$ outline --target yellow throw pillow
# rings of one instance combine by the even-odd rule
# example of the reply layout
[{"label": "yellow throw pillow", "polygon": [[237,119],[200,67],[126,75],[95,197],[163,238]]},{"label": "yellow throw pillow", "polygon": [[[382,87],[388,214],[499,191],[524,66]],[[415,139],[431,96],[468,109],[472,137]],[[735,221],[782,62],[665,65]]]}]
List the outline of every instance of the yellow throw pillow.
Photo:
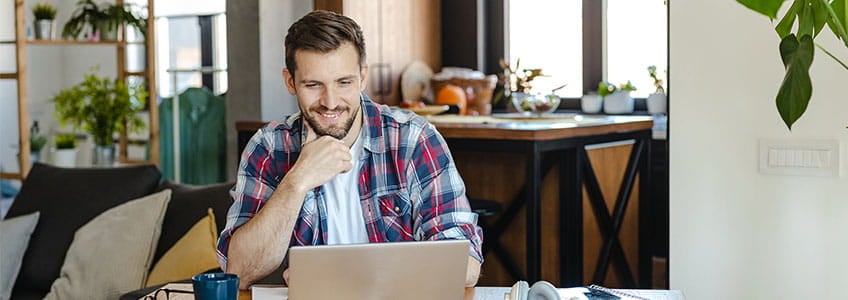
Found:
[{"label": "yellow throw pillow", "polygon": [[174,281],[186,279],[203,272],[218,267],[216,249],[216,245],[218,237],[214,214],[210,207],[206,216],[199,221],[166,252],[153,268],[149,275],[146,286],[151,286]]}]

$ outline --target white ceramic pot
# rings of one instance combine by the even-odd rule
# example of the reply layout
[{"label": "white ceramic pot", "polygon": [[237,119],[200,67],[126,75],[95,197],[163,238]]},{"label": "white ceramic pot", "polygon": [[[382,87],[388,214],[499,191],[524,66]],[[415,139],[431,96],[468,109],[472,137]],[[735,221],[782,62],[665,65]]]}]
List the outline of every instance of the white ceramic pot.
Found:
[{"label": "white ceramic pot", "polygon": [[603,106],[603,99],[600,95],[594,94],[586,94],[581,99],[581,108],[583,112],[592,114],[600,112]]},{"label": "white ceramic pot", "polygon": [[54,39],[55,33],[55,25],[54,20],[48,19],[43,19],[39,20],[34,20],[34,35],[35,39],[40,40],[50,40]]},{"label": "white ceramic pot", "polygon": [[662,114],[666,113],[667,109],[667,95],[664,93],[651,93],[647,99],[647,106],[649,113],[654,114]]},{"label": "white ceramic pot", "polygon": [[52,152],[52,156],[54,165],[60,167],[72,168],[76,166],[77,149],[58,149]]},{"label": "white ceramic pot", "polygon": [[603,104],[605,114],[628,114],[633,112],[634,106],[634,99],[630,95],[630,91],[619,90],[610,95],[604,97],[604,102]]}]

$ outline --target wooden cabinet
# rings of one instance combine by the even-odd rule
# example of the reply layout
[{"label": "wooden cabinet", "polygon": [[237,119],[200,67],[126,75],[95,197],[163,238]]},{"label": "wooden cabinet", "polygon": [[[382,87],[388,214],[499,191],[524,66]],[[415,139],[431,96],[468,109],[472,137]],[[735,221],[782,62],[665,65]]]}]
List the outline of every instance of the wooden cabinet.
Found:
[{"label": "wooden cabinet", "polygon": [[401,101],[400,84],[400,74],[409,63],[420,59],[437,73],[441,67],[440,22],[440,2],[428,0],[411,0],[407,1],[385,0],[366,1],[340,0],[315,0],[314,5],[315,9],[329,10],[351,17],[362,27],[366,45],[366,61],[369,66],[367,94],[376,102],[392,105],[396,105]]},{"label": "wooden cabinet", "polygon": [[[159,160],[158,121],[158,112],[156,104],[156,82],[154,74],[155,60],[154,51],[146,51],[145,69],[141,71],[133,72],[127,70],[126,61],[126,53],[128,45],[133,44],[142,45],[147,49],[154,49],[155,33],[155,23],[153,17],[153,0],[147,0],[147,35],[144,42],[130,43],[123,41],[103,41],[99,42],[67,40],[28,40],[26,33],[25,14],[30,12],[24,0],[14,0],[15,12],[15,41],[0,41],[3,44],[14,44],[16,55],[16,71],[12,73],[0,73],[0,79],[9,79],[16,80],[17,92],[18,131],[19,135],[18,148],[19,153],[30,153],[30,131],[29,101],[27,93],[28,82],[39,82],[35,80],[29,81],[29,77],[33,75],[27,69],[27,46],[49,47],[54,46],[101,46],[114,47],[116,51],[118,77],[126,80],[131,76],[144,78],[149,94],[149,125],[149,132],[148,145],[150,149],[149,160],[143,161],[130,161],[127,157],[128,140],[126,132],[122,132],[119,141],[120,145],[118,155],[121,163],[151,163],[158,164]],[[23,179],[28,173],[31,163],[29,155],[19,155],[19,173],[0,173],[0,178]],[[124,0],[116,0],[116,4],[122,4]],[[60,29],[63,24],[59,23],[55,25]]]}]

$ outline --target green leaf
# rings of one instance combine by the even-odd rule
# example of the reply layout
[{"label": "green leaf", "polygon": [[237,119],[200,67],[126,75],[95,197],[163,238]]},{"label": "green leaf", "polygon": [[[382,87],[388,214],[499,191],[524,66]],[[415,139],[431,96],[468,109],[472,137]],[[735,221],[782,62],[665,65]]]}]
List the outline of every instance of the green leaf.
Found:
[{"label": "green leaf", "polygon": [[847,0],[836,0],[831,3],[831,7],[835,14],[837,19],[835,20],[832,18],[827,21],[831,31],[835,33],[838,38],[845,40],[847,38],[840,35],[840,30],[836,27],[838,26],[848,32],[848,5],[846,5]]},{"label": "green leaf", "polygon": [[811,2],[814,32],[814,36],[818,35],[823,27],[826,23],[829,17],[829,15],[826,1],[818,0],[810,0]]},{"label": "green leaf", "polygon": [[780,37],[783,38],[787,36],[790,32],[794,24],[797,15],[806,0],[795,0],[787,12],[775,28]]},{"label": "green leaf", "polygon": [[753,10],[770,18],[775,20],[777,12],[785,0],[737,0],[737,2]]},{"label": "green leaf", "polygon": [[804,4],[798,17],[798,21],[799,25],[797,35],[801,36],[806,35],[813,35],[814,27],[814,15],[810,0],[806,0],[807,3]]},{"label": "green leaf", "polygon": [[786,69],[786,73],[776,98],[776,104],[782,119],[791,131],[792,124],[799,119],[806,109],[812,94],[812,85],[809,70],[813,60],[814,48],[811,35],[802,35],[799,41],[793,33],[781,40],[780,47],[780,54]]}]

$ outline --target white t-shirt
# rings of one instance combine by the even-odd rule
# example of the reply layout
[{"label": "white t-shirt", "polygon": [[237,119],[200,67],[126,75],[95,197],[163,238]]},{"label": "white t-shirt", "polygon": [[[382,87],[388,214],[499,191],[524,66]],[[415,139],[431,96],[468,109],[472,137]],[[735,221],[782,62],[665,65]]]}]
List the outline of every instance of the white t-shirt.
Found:
[{"label": "white t-shirt", "polygon": [[360,170],[363,164],[362,160],[363,146],[361,134],[350,149],[353,167],[350,171],[337,175],[330,181],[324,185],[327,214],[327,244],[353,244],[369,242],[364,219],[360,202],[359,187],[358,179]]}]

